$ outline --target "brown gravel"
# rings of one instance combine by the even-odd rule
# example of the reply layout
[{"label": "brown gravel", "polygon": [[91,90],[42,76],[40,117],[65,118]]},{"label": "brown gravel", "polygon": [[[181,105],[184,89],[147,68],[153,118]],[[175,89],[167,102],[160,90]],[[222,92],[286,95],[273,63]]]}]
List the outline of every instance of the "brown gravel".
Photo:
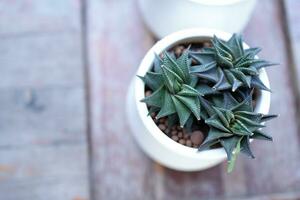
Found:
[{"label": "brown gravel", "polygon": [[185,145],[186,144],[186,140],[182,139],[180,139],[179,142],[180,144]]},{"label": "brown gravel", "polygon": [[179,138],[183,138],[183,133],[182,132],[178,132],[178,134],[177,134]]},{"label": "brown gravel", "polygon": [[[159,124],[158,127],[163,131],[167,130],[166,129],[166,125],[164,124]],[[161,123],[161,122],[160,121],[160,123]]]},{"label": "brown gravel", "polygon": [[204,133],[203,135],[202,131],[198,131],[200,130],[196,131],[193,131],[191,135],[191,139],[192,143],[196,145],[200,145],[203,141],[204,139]]},{"label": "brown gravel", "polygon": [[156,114],[152,112],[151,116],[154,121],[157,125],[159,129],[172,139],[172,140],[188,147],[198,148],[199,146],[202,142],[204,137],[202,132],[200,131],[194,131],[191,133],[187,132],[186,130],[182,128],[178,125],[172,127],[168,127],[167,122],[167,118],[156,119]]},{"label": "brown gravel", "polygon": [[175,135],[174,134],[171,138],[175,141],[177,142],[179,140],[178,136]]},{"label": "brown gravel", "polygon": [[181,55],[185,49],[185,47],[181,45],[177,46],[174,48],[174,52],[177,58],[181,56]]},{"label": "brown gravel", "polygon": [[147,90],[145,94],[146,97],[150,96],[152,93],[152,91],[151,90]]},{"label": "brown gravel", "polygon": [[191,147],[192,145],[192,144],[191,140],[186,140],[186,146]]}]

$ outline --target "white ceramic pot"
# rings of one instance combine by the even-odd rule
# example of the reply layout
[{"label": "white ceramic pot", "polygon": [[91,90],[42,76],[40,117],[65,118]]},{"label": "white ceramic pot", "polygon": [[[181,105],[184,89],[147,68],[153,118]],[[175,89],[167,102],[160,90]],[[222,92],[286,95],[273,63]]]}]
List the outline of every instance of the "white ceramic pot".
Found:
[{"label": "white ceramic pot", "polygon": [[241,32],[249,20],[256,2],[256,0],[139,0],[139,6],[143,17],[146,24],[157,37],[161,38],[173,32],[189,28],[209,28],[221,30],[232,33]]},{"label": "white ceramic pot", "polygon": [[[151,158],[164,165],[175,170],[190,171],[196,171],[206,169],[219,163],[226,159],[226,154],[223,148],[208,150],[199,152],[196,148],[188,147],[175,142],[166,135],[158,128],[153,120],[150,116],[147,116],[148,110],[145,103],[139,101],[145,97],[145,85],[141,79],[135,76],[130,85],[127,97],[127,117],[134,137],[139,145]],[[136,74],[142,76],[153,66],[153,62],[155,58],[155,52],[157,55],[178,44],[183,43],[206,41],[210,39],[215,35],[223,40],[228,40],[231,36],[231,34],[215,30],[207,29],[187,29],[169,35],[159,41],[147,52],[140,65]],[[270,102],[270,93],[265,91],[259,91],[256,107],[255,111],[260,113],[267,114],[269,110]],[[265,70],[261,69],[259,77],[266,86],[269,87],[269,81]],[[245,43],[243,48],[249,48]]]}]

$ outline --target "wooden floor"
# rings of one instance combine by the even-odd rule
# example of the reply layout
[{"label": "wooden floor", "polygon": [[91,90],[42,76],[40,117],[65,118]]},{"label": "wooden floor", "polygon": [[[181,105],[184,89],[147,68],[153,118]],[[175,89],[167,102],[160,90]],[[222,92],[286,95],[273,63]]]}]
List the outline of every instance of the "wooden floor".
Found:
[{"label": "wooden floor", "polygon": [[300,0],[259,0],[253,16],[244,33],[244,38],[250,45],[264,47],[260,57],[281,63],[280,66],[268,69],[273,92],[272,97],[271,112],[280,114],[279,118],[270,122],[267,130],[274,138],[274,143],[256,142],[252,144],[256,157],[254,161],[241,156],[233,173],[227,175],[225,163],[202,172],[187,173],[179,172],[165,168],[155,163],[143,154],[133,140],[125,116],[124,101],[128,85],[145,53],[156,41],[143,23],[135,0],[44,0],[20,1],[2,0],[0,4],[0,188],[0,200],[107,200],[170,199],[175,200],[214,199],[289,200],[300,199],[300,30]]}]

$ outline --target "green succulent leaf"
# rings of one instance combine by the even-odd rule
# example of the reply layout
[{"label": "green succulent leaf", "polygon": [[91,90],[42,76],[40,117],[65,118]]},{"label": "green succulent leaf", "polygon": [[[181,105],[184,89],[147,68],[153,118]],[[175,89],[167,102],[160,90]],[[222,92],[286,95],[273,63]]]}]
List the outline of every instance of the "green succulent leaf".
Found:
[{"label": "green succulent leaf", "polygon": [[184,126],[192,113],[199,121],[202,115],[206,117],[205,112],[201,112],[200,96],[205,95],[196,89],[198,78],[194,75],[190,73],[191,63],[189,59],[188,50],[184,51],[180,57],[176,59],[175,55],[167,52],[163,52],[162,57],[156,55],[156,60],[155,58],[153,69],[146,73],[144,77],[140,77],[153,92],[150,96],[144,98],[141,101],[151,107],[155,107],[155,113],[158,113],[156,117],[158,118],[165,117],[170,117],[175,114],[178,118],[181,126]]},{"label": "green succulent leaf", "polygon": [[243,137],[241,141],[241,152],[253,159],[254,158],[256,157],[254,156],[250,147],[250,137]]},{"label": "green succulent leaf", "polygon": [[[224,148],[228,156],[229,157],[228,162],[227,172],[229,173],[233,171],[237,157],[241,149],[240,147],[242,138],[232,137],[233,138],[224,139],[228,141],[227,142],[223,142],[224,146],[225,144]],[[222,141],[221,142],[222,144]]]},{"label": "green succulent leaf", "polygon": [[163,103],[164,96],[165,92],[165,88],[166,87],[162,86],[160,88],[153,92],[150,96],[146,97],[140,101],[143,102],[150,106],[161,107],[161,106]]},{"label": "green succulent leaf", "polygon": [[154,91],[158,89],[159,87],[163,85],[163,78],[161,74],[160,73],[152,72],[147,72],[145,76],[143,77],[139,76],[143,81],[150,89]]},{"label": "green succulent leaf", "polygon": [[176,112],[176,109],[172,100],[171,94],[169,92],[165,91],[164,100],[162,107],[161,107],[159,112],[156,117],[157,118],[159,118],[167,116],[172,114]]},{"label": "green succulent leaf", "polygon": [[[215,37],[211,40],[213,45],[211,48],[206,48],[199,52],[191,52],[191,57],[197,61],[200,65],[193,66],[191,72],[197,74],[197,76],[209,81],[215,83],[214,88],[217,90],[226,90],[230,87],[233,92],[242,87],[246,87],[250,88],[252,87],[263,90],[270,91],[263,83],[259,78],[259,70],[264,67],[275,65],[275,64],[261,59],[257,59],[256,56],[260,51],[260,48],[252,48],[244,50],[243,46],[242,37],[239,35],[235,34],[227,41],[223,41]],[[222,71],[223,73],[219,72]]]},{"label": "green succulent leaf", "polygon": [[273,141],[272,137],[266,134],[259,130],[255,130],[257,131],[254,131],[254,135],[250,137],[254,139],[265,140]]},{"label": "green succulent leaf", "polygon": [[252,105],[252,96],[253,92],[249,92],[249,95],[241,102],[236,101],[234,97],[229,92],[225,92],[221,95],[214,96],[213,103],[206,101],[201,100],[204,102],[203,106],[206,110],[215,113],[210,117],[204,121],[210,128],[208,135],[204,142],[199,148],[199,150],[207,149],[208,147],[213,145],[219,143],[223,146],[227,154],[228,160],[228,171],[232,170],[237,156],[240,151],[245,154],[252,158],[255,158],[250,148],[249,142],[250,138],[257,139],[272,140],[272,138],[259,130],[265,126],[261,123],[274,118],[277,115],[265,115],[258,113],[253,112]]},{"label": "green succulent leaf", "polygon": [[174,96],[172,96],[172,100],[176,109],[178,116],[179,116],[180,126],[183,127],[187,121],[191,114],[191,112],[188,107]]}]

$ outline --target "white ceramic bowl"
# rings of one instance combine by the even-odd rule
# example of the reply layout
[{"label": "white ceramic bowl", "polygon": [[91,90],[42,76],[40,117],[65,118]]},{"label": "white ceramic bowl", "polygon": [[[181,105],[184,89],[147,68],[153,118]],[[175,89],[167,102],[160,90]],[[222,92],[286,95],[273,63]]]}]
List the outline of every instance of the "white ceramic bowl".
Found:
[{"label": "white ceramic bowl", "polygon": [[255,5],[256,0],[158,0],[139,0],[139,6],[144,20],[147,25],[155,35],[161,38],[173,32],[189,28],[211,28],[225,31],[230,33],[241,32],[249,20]]},{"label": "white ceramic bowl", "polygon": [[[147,116],[148,112],[146,104],[139,101],[144,98],[145,86],[142,80],[135,76],[130,85],[127,97],[127,117],[134,137],[139,145],[151,158],[164,165],[175,170],[190,171],[196,171],[206,169],[219,163],[226,159],[226,154],[223,148],[208,150],[199,152],[196,148],[188,147],[175,142],[162,132],[156,125],[150,116]],[[147,52],[140,65],[136,74],[142,76],[153,66],[153,62],[155,58],[155,53],[158,54],[180,43],[206,41],[215,35],[223,40],[228,40],[231,36],[231,34],[215,30],[207,29],[187,29],[169,35],[159,41]],[[260,91],[258,97],[255,111],[260,113],[267,114],[269,110],[270,102],[270,93],[265,91]],[[265,70],[261,69],[259,77],[266,86],[269,87],[269,81]],[[244,48],[250,48],[245,43],[244,44]]]}]

